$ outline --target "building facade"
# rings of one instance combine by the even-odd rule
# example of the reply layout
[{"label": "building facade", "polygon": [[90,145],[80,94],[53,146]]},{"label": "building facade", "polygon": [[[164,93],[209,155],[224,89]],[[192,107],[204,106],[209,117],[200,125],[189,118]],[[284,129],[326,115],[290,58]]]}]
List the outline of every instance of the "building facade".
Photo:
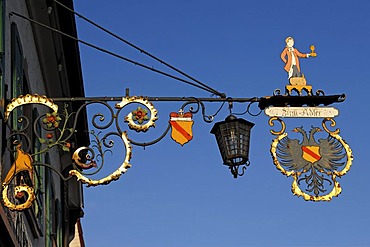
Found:
[{"label": "building facade", "polygon": [[[32,94],[45,95],[49,98],[72,97],[83,97],[84,93],[78,44],[75,40],[68,38],[35,22],[38,22],[72,36],[77,37],[75,19],[73,13],[59,6],[52,0],[0,0],[0,97],[1,139],[0,148],[1,152],[0,175],[2,184],[14,162],[15,147],[16,143],[25,150],[32,150],[35,155],[42,145],[31,132],[36,130],[41,136],[46,134],[45,129],[32,124],[32,120],[46,113],[45,109],[33,104],[18,107],[9,120],[4,121],[5,117],[6,106],[11,100],[21,95]],[[33,156],[33,161],[51,165],[53,170],[46,166],[35,166],[32,174],[17,175],[12,178],[14,184],[23,182],[33,187],[36,198],[30,208],[21,211],[11,210],[0,203],[0,247],[23,246],[49,247],[54,246],[68,246],[75,237],[79,237],[79,241],[74,240],[74,246],[84,246],[81,234],[76,234],[76,229],[82,230],[79,219],[83,216],[83,200],[82,185],[74,179],[64,181],[59,174],[66,175],[71,168],[72,162],[70,154],[56,147],[46,152]],[[71,148],[88,144],[88,137],[84,131],[87,127],[85,120],[78,120],[78,132],[70,141]],[[25,127],[32,127],[27,141],[19,135],[12,135],[12,129]],[[73,9],[73,2],[69,0],[60,0],[63,4]],[[67,108],[71,111],[78,108],[78,104],[70,104]],[[21,201],[24,195],[20,195],[14,201]],[[29,126],[24,119],[31,120]]]}]

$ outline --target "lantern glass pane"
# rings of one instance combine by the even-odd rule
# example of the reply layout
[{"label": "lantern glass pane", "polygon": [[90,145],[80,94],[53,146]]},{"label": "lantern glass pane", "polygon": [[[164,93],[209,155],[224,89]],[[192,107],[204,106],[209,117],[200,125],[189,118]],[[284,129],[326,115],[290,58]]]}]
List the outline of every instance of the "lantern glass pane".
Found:
[{"label": "lantern glass pane", "polygon": [[250,131],[254,124],[249,122],[242,119],[235,119],[231,121],[227,120],[223,122],[217,123],[212,130],[211,133],[215,134],[216,139],[219,147],[224,164],[230,166],[242,165],[248,162],[249,151],[249,147]]},{"label": "lantern glass pane", "polygon": [[249,130],[248,126],[244,124],[237,121],[227,123],[223,126],[224,128],[221,127],[222,134],[221,134],[224,140],[225,148],[225,157],[224,161],[228,164],[232,165],[243,164],[248,160],[249,142]]}]

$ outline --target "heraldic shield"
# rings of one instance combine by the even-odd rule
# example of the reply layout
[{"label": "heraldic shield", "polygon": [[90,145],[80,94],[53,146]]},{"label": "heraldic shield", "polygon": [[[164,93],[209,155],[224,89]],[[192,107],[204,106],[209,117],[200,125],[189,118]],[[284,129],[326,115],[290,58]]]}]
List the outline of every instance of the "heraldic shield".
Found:
[{"label": "heraldic shield", "polygon": [[[297,196],[302,196],[305,200],[318,201],[330,201],[332,197],[337,196],[341,193],[342,189],[336,178],[345,175],[351,167],[353,158],[352,151],[348,145],[339,134],[339,129],[330,132],[325,123],[330,122],[333,128],[336,122],[331,118],[325,118],[322,122],[322,128],[312,126],[308,133],[301,127],[294,128],[291,132],[295,132],[298,138],[291,138],[285,130],[285,123],[279,117],[271,117],[269,123],[273,127],[273,121],[279,121],[282,125],[281,131],[271,131],[276,137],[271,145],[270,151],[275,165],[284,175],[293,177],[292,192]],[[318,138],[320,132],[323,133],[323,138]],[[306,189],[302,188],[306,186]]]},{"label": "heraldic shield", "polygon": [[192,113],[188,112],[182,114],[181,112],[179,113],[173,112],[171,113],[170,114],[170,123],[172,128],[171,135],[172,139],[176,142],[182,145],[183,145],[193,139],[192,126],[193,126]]}]

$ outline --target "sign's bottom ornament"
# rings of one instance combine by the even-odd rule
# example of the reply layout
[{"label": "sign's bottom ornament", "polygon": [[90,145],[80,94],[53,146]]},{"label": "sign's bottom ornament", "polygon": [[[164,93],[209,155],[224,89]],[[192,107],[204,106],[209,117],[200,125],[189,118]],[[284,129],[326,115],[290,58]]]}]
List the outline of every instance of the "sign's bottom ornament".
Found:
[{"label": "sign's bottom ornament", "polygon": [[[33,201],[36,199],[34,192],[33,185],[33,170],[32,163],[33,161],[31,156],[23,151],[19,143],[16,148],[16,157],[15,161],[12,165],[3,183],[2,200],[5,206],[12,210],[19,211],[23,210],[32,206]],[[23,202],[21,204],[17,204],[8,199],[8,193],[13,193],[14,197]],[[13,179],[17,180],[15,184],[12,184]],[[10,186],[13,189],[9,189]]]},{"label": "sign's bottom ornament", "polygon": [[[322,122],[323,129],[316,127],[312,127],[308,133],[301,127],[297,127],[292,130],[302,137],[299,139],[291,139],[285,131],[286,126],[283,120],[278,117],[271,117],[269,121],[269,126],[274,126],[274,121],[278,121],[281,125],[281,131],[275,131],[271,130],[271,133],[276,136],[271,145],[270,151],[275,165],[284,175],[293,177],[292,190],[293,194],[306,200],[317,201],[330,201],[333,197],[337,196],[341,193],[342,189],[336,178],[345,175],[351,167],[353,158],[352,151],[349,146],[342,138],[339,134],[339,128],[331,132],[327,126],[327,122],[331,122],[331,128],[336,125],[335,121],[331,118],[324,118]],[[324,131],[328,134],[326,138],[316,138],[316,134]],[[302,189],[305,184],[306,188]]]}]

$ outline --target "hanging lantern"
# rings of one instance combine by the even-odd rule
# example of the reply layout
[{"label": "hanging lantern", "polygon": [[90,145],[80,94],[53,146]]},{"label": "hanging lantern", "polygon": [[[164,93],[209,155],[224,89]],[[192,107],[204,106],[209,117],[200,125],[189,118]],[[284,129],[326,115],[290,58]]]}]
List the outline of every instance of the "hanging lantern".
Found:
[{"label": "hanging lantern", "polygon": [[[235,179],[236,177],[244,175],[244,171],[249,164],[249,154],[250,136],[251,128],[255,125],[250,122],[243,119],[239,119],[233,115],[229,115],[224,121],[216,123],[212,128],[211,133],[215,135],[216,139],[224,164],[228,166]],[[239,167],[242,166],[242,171],[243,172],[239,173]]]}]

